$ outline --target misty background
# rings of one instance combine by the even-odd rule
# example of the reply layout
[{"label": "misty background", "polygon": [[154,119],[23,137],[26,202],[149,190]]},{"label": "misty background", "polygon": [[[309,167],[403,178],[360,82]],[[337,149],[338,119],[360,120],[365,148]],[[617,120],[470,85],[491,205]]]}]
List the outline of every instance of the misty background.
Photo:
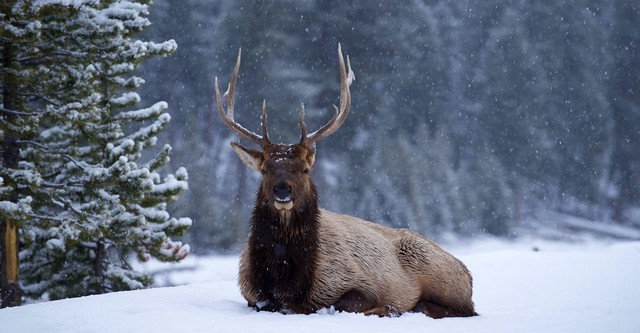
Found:
[{"label": "misty background", "polygon": [[243,52],[236,93],[236,119],[240,124],[259,133],[261,102],[266,98],[271,141],[293,143],[299,140],[298,114],[301,101],[305,104],[308,129],[315,130],[329,120],[339,99],[338,42],[349,57],[357,80],[351,85],[352,107],[344,126],[332,136],[320,142],[313,177],[319,189],[321,207],[392,226],[409,228],[432,238],[490,236],[515,237],[522,233],[541,233],[573,219],[596,221],[605,228],[640,229],[640,4],[631,0],[597,1],[361,1],[236,1],[155,0],[144,39],[161,41],[174,38],[179,48],[173,56],[144,62],[139,70],[147,82],[139,92],[146,102],[167,100],[172,121],[160,140],[174,146],[169,169],[188,167],[190,188],[172,208],[178,216],[190,216],[194,222],[186,239],[196,252],[236,250],[245,242],[250,213],[260,177],[243,165],[231,150],[228,142],[239,139],[223,124],[215,108],[213,80],[218,75],[222,91],[228,84],[239,47]]}]

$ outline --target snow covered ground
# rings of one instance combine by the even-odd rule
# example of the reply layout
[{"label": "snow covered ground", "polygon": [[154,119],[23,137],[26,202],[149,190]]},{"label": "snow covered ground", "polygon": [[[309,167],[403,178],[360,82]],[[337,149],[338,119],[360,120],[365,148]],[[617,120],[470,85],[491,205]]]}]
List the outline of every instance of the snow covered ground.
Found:
[{"label": "snow covered ground", "polygon": [[[285,315],[252,311],[247,307],[236,286],[237,260],[236,256],[192,257],[179,266],[186,268],[160,279],[160,283],[185,284],[180,286],[119,293],[27,305],[20,307],[0,310],[0,332],[40,332],[57,333],[86,332],[280,332],[490,332],[640,332],[640,242],[570,244],[529,241],[506,243],[502,241],[484,241],[463,245],[451,245],[452,252],[465,262],[474,276],[474,298],[480,317],[433,320],[420,314],[406,314],[398,318],[366,317],[360,314],[334,313],[327,311],[311,315]],[[161,267],[152,265],[144,268],[156,271]]]}]

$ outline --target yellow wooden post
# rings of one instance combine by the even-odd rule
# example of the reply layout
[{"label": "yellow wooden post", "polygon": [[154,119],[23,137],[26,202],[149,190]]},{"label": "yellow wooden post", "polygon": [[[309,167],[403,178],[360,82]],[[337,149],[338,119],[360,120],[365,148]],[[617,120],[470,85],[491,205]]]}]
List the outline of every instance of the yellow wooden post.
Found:
[{"label": "yellow wooden post", "polygon": [[19,248],[18,239],[18,227],[9,221],[5,220],[0,223],[0,249],[2,253],[0,257],[0,268],[1,272],[0,287],[1,291],[0,296],[0,308],[22,305],[21,304],[23,292],[18,280],[19,270],[19,261],[18,252]]},{"label": "yellow wooden post", "polygon": [[16,226],[9,222],[4,222],[8,224],[6,225],[5,240],[5,256],[6,268],[5,275],[6,281],[10,283],[18,281],[18,234]]}]

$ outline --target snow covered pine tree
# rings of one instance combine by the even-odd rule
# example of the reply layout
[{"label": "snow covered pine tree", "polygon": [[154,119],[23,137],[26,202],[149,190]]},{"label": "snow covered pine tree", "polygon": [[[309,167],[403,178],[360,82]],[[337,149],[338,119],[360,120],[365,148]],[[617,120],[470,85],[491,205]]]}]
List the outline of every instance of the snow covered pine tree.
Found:
[{"label": "snow covered pine tree", "polygon": [[[19,99],[10,110],[4,100],[2,112],[6,121],[11,114],[17,125],[4,121],[1,126],[4,144],[10,133],[18,138],[19,162],[15,169],[3,164],[0,173],[3,181],[0,202],[0,213],[3,221],[10,219],[18,225],[23,246],[20,253],[20,280],[28,296],[54,299],[113,291],[143,288],[151,283],[150,277],[131,268],[128,256],[134,252],[141,261],[156,258],[163,261],[179,261],[189,253],[189,246],[170,238],[184,233],[191,224],[191,219],[170,217],[166,204],[176,200],[187,187],[187,172],[183,167],[162,179],[158,170],[169,161],[170,145],[164,145],[154,157],[144,152],[156,144],[158,135],[170,121],[166,102],[158,102],[147,108],[135,108],[141,98],[133,91],[145,81],[132,73],[145,58],[173,53],[177,47],[173,40],[157,43],[138,40],[132,37],[150,24],[148,8],[150,1],[39,0],[5,2],[2,6],[2,46],[5,54],[12,53],[11,60],[4,59],[2,73],[14,78],[12,86],[4,84],[2,90],[11,92]],[[12,202],[6,192],[15,194]]]}]

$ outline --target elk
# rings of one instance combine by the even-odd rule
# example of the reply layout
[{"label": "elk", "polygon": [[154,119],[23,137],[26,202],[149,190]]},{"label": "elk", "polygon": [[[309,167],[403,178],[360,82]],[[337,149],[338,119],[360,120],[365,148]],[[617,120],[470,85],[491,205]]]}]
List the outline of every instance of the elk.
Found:
[{"label": "elk", "polygon": [[262,173],[262,181],[257,193],[250,221],[249,235],[246,247],[241,254],[239,268],[239,287],[249,306],[261,311],[309,314],[320,309],[334,307],[335,311],[360,312],[366,315],[392,316],[407,312],[421,312],[433,318],[475,316],[472,294],[472,277],[464,264],[432,241],[406,229],[393,229],[354,217],[319,209],[317,191],[309,173],[314,164],[317,142],[331,135],[342,126],[349,112],[351,102],[350,85],[355,78],[348,57],[346,69],[340,45],[338,45],[340,73],[340,103],[330,121],[316,131],[308,134],[304,119],[304,105],[301,106],[299,121],[301,132],[300,142],[296,144],[273,144],[267,132],[266,102],[262,103],[262,136],[250,131],[234,121],[234,93],[241,57],[240,49],[226,95],[227,112],[224,110],[216,76],[215,91],[218,111],[228,127],[240,136],[260,146],[261,150],[250,149],[232,141],[230,145],[245,165]]}]

